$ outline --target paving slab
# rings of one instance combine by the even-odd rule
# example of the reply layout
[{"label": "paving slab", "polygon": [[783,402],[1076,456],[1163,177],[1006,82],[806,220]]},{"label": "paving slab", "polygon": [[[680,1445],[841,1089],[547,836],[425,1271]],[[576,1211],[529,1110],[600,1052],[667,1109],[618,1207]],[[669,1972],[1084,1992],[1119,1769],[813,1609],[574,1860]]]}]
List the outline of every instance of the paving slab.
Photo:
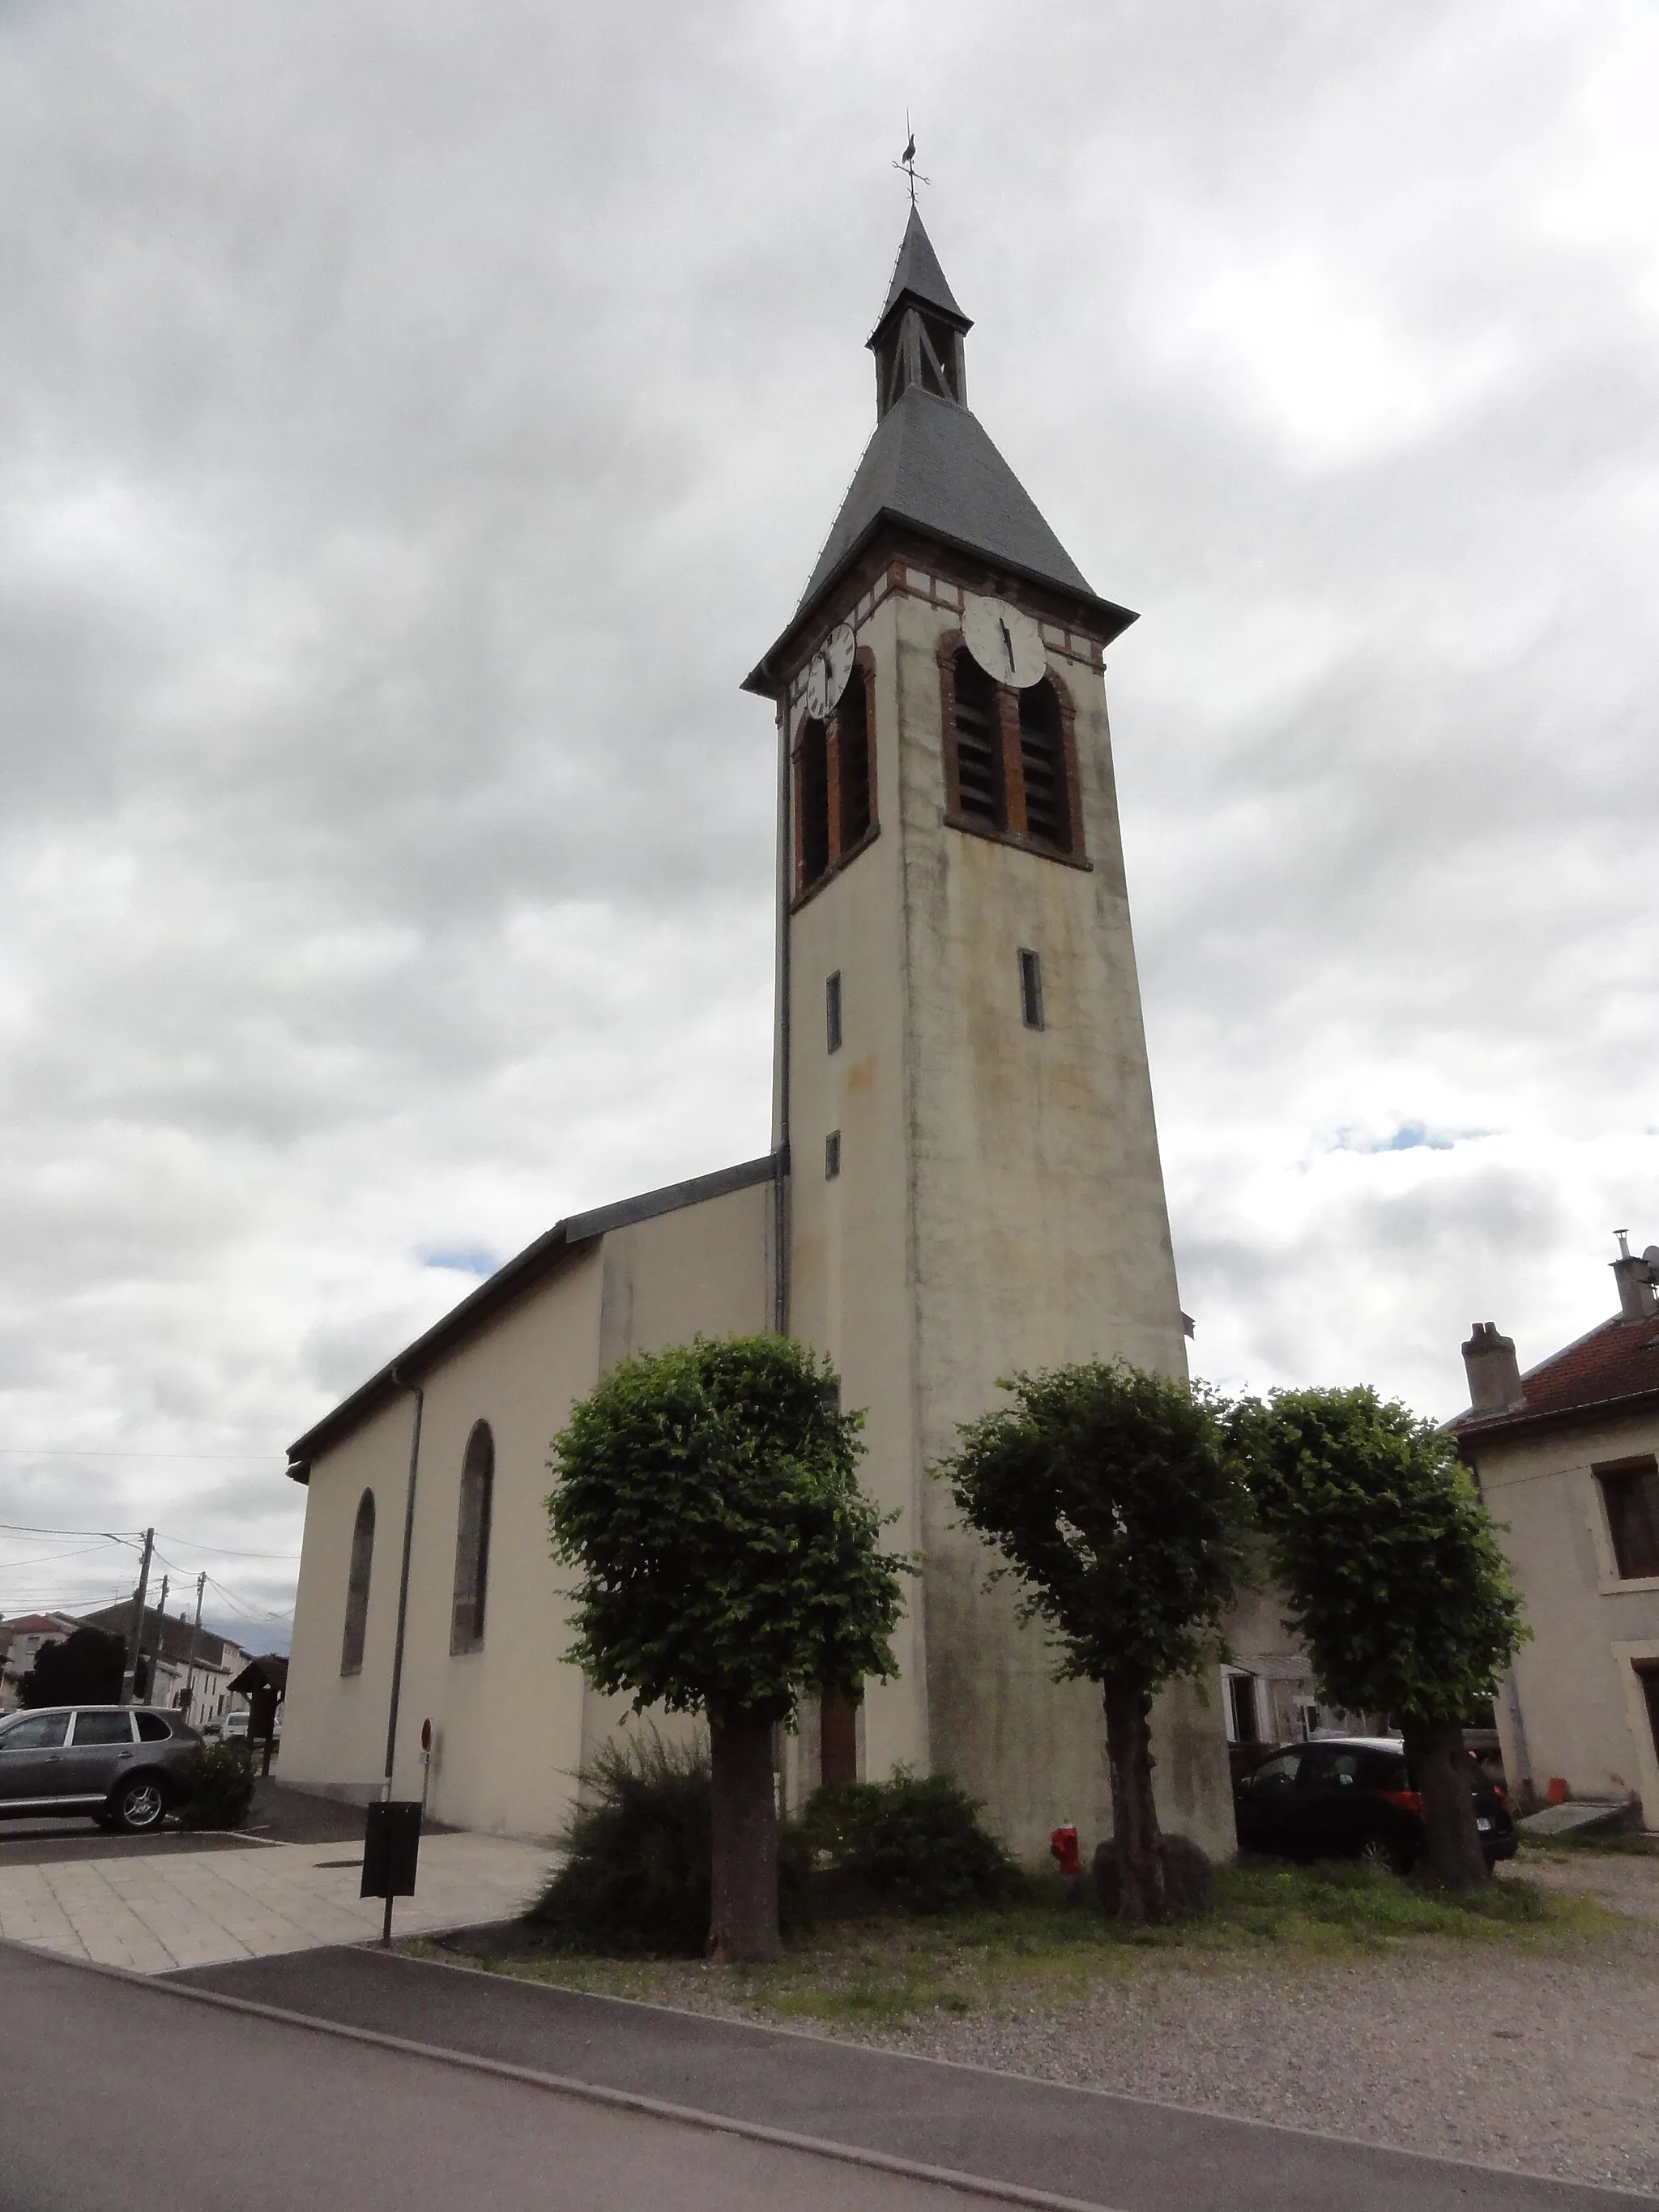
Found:
[{"label": "paving slab", "polygon": [[1659,2198],[1432,2158],[1352,2141],[606,1997],[361,1948],[299,1954],[178,1973],[173,1982],[614,2091],[1128,2212],[1659,2212]]},{"label": "paving slab", "polygon": [[[0,1864],[0,1937],[89,1960],[153,1973],[370,1939],[380,1932],[381,1902],[358,1897],[362,1853],[314,1844],[272,1845],[262,1850],[178,1851],[131,1857]],[[396,1926],[405,1934],[429,1933],[508,1916],[520,1911],[547,1879],[552,1855],[532,1844],[450,1831],[426,1836],[422,1844],[417,1895],[395,1905]]]}]

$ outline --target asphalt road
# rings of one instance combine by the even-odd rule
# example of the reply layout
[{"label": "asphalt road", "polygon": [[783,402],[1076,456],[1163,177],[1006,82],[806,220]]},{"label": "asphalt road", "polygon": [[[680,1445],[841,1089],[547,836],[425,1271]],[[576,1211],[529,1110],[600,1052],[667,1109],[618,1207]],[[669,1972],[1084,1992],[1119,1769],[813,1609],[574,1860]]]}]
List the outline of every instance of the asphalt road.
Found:
[{"label": "asphalt road", "polygon": [[[246,1828],[230,1834],[201,1833],[183,1829],[173,1821],[148,1835],[133,1836],[102,1832],[84,1816],[69,1820],[0,1820],[0,1865],[43,1864],[259,1847],[264,1843],[362,1844],[366,1818],[362,1808],[283,1787],[272,1778],[256,1783],[255,1801]],[[438,1823],[427,1822],[426,1832],[447,1832]]]},{"label": "asphalt road", "polygon": [[1404,2153],[1373,2145],[651,2006],[621,2002],[356,1948],[319,1950],[188,1971],[173,1979],[262,2003],[706,2112],[1129,2212],[1659,2212],[1650,2197]]},{"label": "asphalt road", "polygon": [[0,2141],[0,2212],[131,2212],[134,2205],[165,2206],[167,2212],[285,2212],[321,2203],[364,2212],[634,2212],[653,2204],[691,2212],[941,2212],[970,2202],[945,2188],[702,2128],[597,2106],[575,2097],[193,2002],[161,1985],[125,1983],[0,1944],[0,2017],[9,2022]]}]

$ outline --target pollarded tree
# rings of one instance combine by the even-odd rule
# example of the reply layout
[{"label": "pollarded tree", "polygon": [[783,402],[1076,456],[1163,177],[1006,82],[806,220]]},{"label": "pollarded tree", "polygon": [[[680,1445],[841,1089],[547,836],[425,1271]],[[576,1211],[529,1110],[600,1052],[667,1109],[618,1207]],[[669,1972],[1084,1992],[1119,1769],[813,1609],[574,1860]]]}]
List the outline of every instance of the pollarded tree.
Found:
[{"label": "pollarded tree", "polygon": [[1056,1679],[1088,1679],[1102,1686],[1120,1877],[1118,1917],[1125,1921],[1161,1921],[1165,1912],[1162,1843],[1153,1790],[1149,1717],[1153,1696],[1174,1678],[1200,1674],[1221,1655],[1220,1618],[1234,1595],[1245,1499],[1212,1401],[1202,1387],[1120,1364],[1091,1364],[1020,1376],[1003,1383],[1014,1403],[962,1427],[959,1449],[939,1468],[968,1523],[1000,1549],[1021,1590],[1020,1617],[1043,1622],[1061,1657]]},{"label": "pollarded tree", "polygon": [[798,1344],[774,1334],[692,1343],[613,1366],[554,1440],[556,1486],[546,1501],[556,1553],[575,1570],[573,1658],[602,1692],[631,1693],[635,1705],[706,1715],[712,1747],[713,1818],[710,1955],[719,1960],[775,1959],[779,1953],[773,1729],[792,1719],[802,1690],[849,1692],[895,1670],[889,1639],[902,1607],[901,1560],[879,1550],[880,1516],[857,1483],[861,1416],[838,1410],[834,1370]]},{"label": "pollarded tree", "polygon": [[1461,1721],[1474,1703],[1492,1694],[1528,1631],[1494,1525],[1442,1429],[1367,1388],[1285,1390],[1237,1406],[1230,1422],[1268,1544],[1272,1577],[1287,1595],[1292,1626],[1306,1643],[1322,1693],[1335,1705],[1395,1717],[1422,1803],[1429,1876],[1447,1887],[1465,1887],[1485,1878]]}]

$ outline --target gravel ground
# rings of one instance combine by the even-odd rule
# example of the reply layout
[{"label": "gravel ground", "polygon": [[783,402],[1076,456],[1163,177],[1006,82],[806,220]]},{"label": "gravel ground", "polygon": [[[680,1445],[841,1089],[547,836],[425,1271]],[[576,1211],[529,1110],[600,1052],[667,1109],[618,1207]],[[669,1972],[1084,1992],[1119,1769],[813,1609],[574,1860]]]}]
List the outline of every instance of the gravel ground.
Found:
[{"label": "gravel ground", "polygon": [[[897,2030],[814,2020],[810,2031],[923,2055],[1498,2166],[1659,2192],[1659,1859],[1564,1853],[1525,1858],[1526,1879],[1589,1896],[1629,1918],[1615,1934],[1552,1941],[1479,1943],[1417,1936],[1399,1940],[1399,1954],[1326,1963],[1303,1954],[1269,1965],[1246,1954],[1144,1954],[1091,1981],[1081,1999],[962,2014],[933,2011]],[[738,2018],[775,2018],[758,2008],[731,2003],[679,1977],[655,2001]]]},{"label": "gravel ground", "polygon": [[1413,1942],[1401,1960],[1273,1969],[1237,1960],[1160,1960],[1124,1978],[1096,1984],[1081,2006],[993,2015],[932,2015],[906,2030],[860,2037],[915,2052],[1498,2165],[1659,2191],[1659,1859],[1564,1857],[1526,1862],[1526,1878],[1589,1894],[1632,1917],[1629,1930],[1543,1951]]}]

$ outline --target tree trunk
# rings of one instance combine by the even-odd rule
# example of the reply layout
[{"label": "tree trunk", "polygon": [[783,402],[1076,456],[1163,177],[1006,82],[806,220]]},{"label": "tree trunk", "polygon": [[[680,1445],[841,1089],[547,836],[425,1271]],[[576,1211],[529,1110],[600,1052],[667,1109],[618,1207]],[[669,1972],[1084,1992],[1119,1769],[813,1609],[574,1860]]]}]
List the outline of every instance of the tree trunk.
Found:
[{"label": "tree trunk", "polygon": [[773,1753],[774,1713],[769,1709],[741,1708],[710,1718],[712,1800],[712,1907],[708,1954],[714,1963],[771,1962],[780,1958],[777,1844]]},{"label": "tree trunk", "polygon": [[1404,1747],[1413,1784],[1421,1796],[1425,1840],[1422,1878],[1434,1886],[1453,1890],[1474,1887],[1487,1879],[1489,1869],[1481,1849],[1470,1784],[1471,1770],[1460,1723],[1407,1718],[1401,1723]]},{"label": "tree trunk", "polygon": [[1166,1916],[1160,1832],[1153,1791],[1148,1716],[1151,1702],[1137,1679],[1111,1675],[1103,1685],[1113,1806],[1114,1833],[1120,1880],[1117,1919],[1127,1923],[1161,1923]]}]

